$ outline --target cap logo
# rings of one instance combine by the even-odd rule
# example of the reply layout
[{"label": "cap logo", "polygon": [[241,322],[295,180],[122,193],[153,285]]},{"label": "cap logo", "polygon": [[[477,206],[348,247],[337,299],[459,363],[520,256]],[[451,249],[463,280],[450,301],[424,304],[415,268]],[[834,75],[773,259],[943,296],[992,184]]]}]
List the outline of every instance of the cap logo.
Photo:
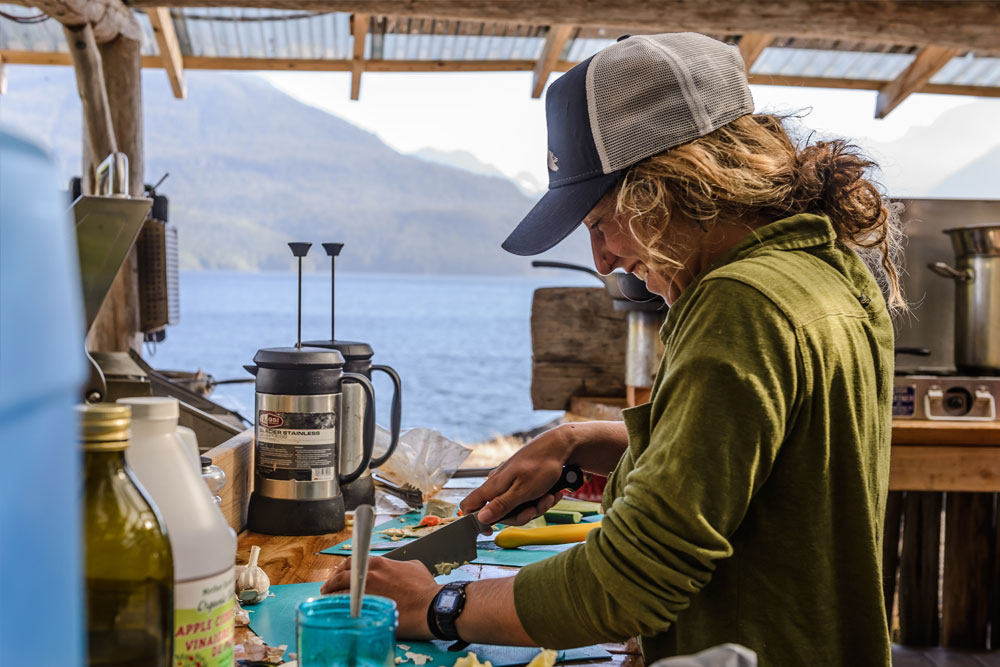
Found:
[{"label": "cap logo", "polygon": [[558,158],[550,149],[548,152],[548,166],[549,170],[555,172],[559,170],[558,164]]}]

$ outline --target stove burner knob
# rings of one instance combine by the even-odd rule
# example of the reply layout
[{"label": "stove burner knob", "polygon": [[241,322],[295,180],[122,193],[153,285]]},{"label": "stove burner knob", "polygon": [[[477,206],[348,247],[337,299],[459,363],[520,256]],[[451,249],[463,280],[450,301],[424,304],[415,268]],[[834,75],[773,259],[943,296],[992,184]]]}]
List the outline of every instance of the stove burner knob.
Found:
[{"label": "stove burner knob", "polygon": [[969,413],[973,405],[973,398],[971,393],[963,387],[951,387],[945,391],[943,403],[945,411],[950,415],[955,416],[962,416]]}]

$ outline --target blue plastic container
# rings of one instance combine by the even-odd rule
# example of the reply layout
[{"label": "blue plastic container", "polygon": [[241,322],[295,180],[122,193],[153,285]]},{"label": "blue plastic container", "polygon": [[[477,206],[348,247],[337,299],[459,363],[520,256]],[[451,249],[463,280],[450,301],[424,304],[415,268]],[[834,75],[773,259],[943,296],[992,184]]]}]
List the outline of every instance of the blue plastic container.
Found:
[{"label": "blue plastic container", "polygon": [[5,665],[73,666],[83,664],[83,607],[80,530],[81,457],[73,405],[78,402],[85,373],[82,295],[75,235],[52,158],[34,143],[0,129],[0,457],[4,472],[0,492],[0,650]]}]

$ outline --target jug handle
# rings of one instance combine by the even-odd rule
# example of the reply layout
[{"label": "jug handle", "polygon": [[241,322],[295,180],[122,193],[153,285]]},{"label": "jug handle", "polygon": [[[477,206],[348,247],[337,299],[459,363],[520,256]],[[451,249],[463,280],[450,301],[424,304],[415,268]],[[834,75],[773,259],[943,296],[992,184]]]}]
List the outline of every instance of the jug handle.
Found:
[{"label": "jug handle", "polygon": [[379,457],[375,458],[373,457],[370,464],[370,468],[374,469],[384,464],[393,454],[398,444],[401,426],[401,381],[399,376],[394,369],[388,366],[380,365],[372,365],[372,371],[380,371],[386,373],[392,381],[394,386],[394,391],[391,408],[391,438],[389,446],[385,453]]},{"label": "jug handle", "polygon": [[960,282],[972,282],[975,278],[975,274],[972,268],[967,268],[963,271],[953,268],[946,263],[940,262],[928,263],[928,268],[936,274],[943,277],[957,280]]},{"label": "jug handle", "polygon": [[362,374],[346,372],[342,374],[344,382],[355,382],[361,385],[366,395],[368,408],[365,414],[365,436],[363,440],[363,451],[362,460],[357,469],[348,474],[342,474],[338,476],[340,484],[350,483],[358,479],[367,468],[371,460],[374,445],[375,399],[373,387],[369,379]]}]

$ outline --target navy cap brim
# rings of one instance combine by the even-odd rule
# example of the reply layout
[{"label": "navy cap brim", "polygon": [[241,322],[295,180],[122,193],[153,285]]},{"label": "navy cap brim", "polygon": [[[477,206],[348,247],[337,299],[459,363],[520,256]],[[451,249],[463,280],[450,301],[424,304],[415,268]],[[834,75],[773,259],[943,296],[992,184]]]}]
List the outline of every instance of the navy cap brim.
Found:
[{"label": "navy cap brim", "polygon": [[604,175],[551,189],[540,199],[502,244],[503,249],[513,254],[524,256],[537,255],[550,249],[567,237],[573,231],[600,200],[619,180],[621,172]]}]

